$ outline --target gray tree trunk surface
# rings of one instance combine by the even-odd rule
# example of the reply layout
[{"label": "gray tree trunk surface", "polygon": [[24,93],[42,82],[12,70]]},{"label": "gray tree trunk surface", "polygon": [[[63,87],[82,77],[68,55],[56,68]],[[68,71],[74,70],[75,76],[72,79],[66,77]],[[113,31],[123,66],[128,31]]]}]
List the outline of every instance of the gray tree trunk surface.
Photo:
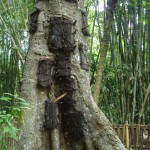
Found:
[{"label": "gray tree trunk surface", "polygon": [[[38,27],[36,33],[31,36],[30,41],[30,48],[27,56],[25,65],[24,69],[24,73],[22,83],[22,97],[30,101],[32,105],[32,109],[28,110],[26,114],[20,137],[18,144],[18,149],[21,150],[125,150],[124,146],[123,146],[118,137],[112,128],[109,122],[103,113],[99,109],[96,104],[93,100],[90,87],[89,78],[89,72],[81,68],[80,63],[80,58],[78,46],[80,43],[87,44],[87,39],[82,33],[82,27],[81,10],[83,10],[83,3],[81,0],[76,2],[76,3],[63,0],[54,0],[46,1],[37,1],[36,6],[40,11],[38,18]],[[62,111],[61,106],[59,108],[59,113],[58,118],[59,122],[58,126],[54,129],[48,130],[43,127],[45,120],[44,116],[45,110],[45,100],[47,100],[49,95],[52,100],[59,96],[60,96],[57,91],[59,90],[59,82],[56,83],[56,79],[52,79],[52,84],[50,89],[38,88],[37,84],[38,76],[38,65],[40,60],[44,59],[55,60],[56,53],[49,51],[47,42],[48,40],[49,24],[49,20],[53,17],[63,17],[67,18],[73,22],[76,21],[75,28],[76,32],[74,36],[76,46],[74,51],[70,52],[71,66],[71,78],[74,80],[76,89],[75,90],[75,103],[69,107]],[[82,135],[80,135],[76,138],[74,133],[72,137],[68,136],[66,131],[63,127],[66,122],[63,122],[63,115],[69,111],[74,112],[80,112],[81,116],[82,126],[79,125],[77,130],[74,132],[79,133],[82,129]],[[76,125],[76,122],[71,123]]]}]

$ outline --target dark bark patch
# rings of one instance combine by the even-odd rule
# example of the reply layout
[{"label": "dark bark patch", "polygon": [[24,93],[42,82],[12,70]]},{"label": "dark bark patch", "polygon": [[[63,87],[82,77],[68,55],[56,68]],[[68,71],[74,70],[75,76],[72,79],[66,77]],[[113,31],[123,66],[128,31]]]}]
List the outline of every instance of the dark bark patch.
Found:
[{"label": "dark bark patch", "polygon": [[65,55],[58,55],[57,57],[56,55],[56,60],[55,73],[55,77],[69,77],[71,74],[71,69],[70,65],[71,65],[70,61],[70,57],[69,57]]},{"label": "dark bark patch", "polygon": [[81,10],[82,18],[82,31],[83,35],[88,36],[90,36],[88,28],[87,17],[87,16],[86,12],[82,11]]},{"label": "dark bark patch", "polygon": [[30,15],[30,27],[29,31],[32,35],[33,34],[37,31],[38,25],[38,18],[40,11],[41,10],[37,9]]},{"label": "dark bark patch", "polygon": [[43,59],[39,61],[38,72],[38,86],[44,88],[50,88],[50,87],[52,83],[52,79],[54,67],[54,63],[55,65],[54,61],[51,60],[46,58],[47,59]]},{"label": "dark bark patch", "polygon": [[87,71],[89,70],[88,63],[87,64],[86,50],[86,46],[81,43],[79,45],[80,58],[80,62],[81,68]]},{"label": "dark bark patch", "polygon": [[45,122],[44,127],[47,129],[53,129],[57,127],[58,123],[58,107],[57,103],[53,103],[49,100],[46,100],[45,103]]},{"label": "dark bark patch", "polygon": [[74,79],[70,78],[61,78],[59,79],[60,91],[62,93],[67,93],[66,95],[61,102],[62,102],[64,108],[67,109],[67,107],[71,108],[69,107],[75,103],[75,89],[76,91],[75,83]]},{"label": "dark bark patch", "polygon": [[63,115],[63,120],[64,130],[67,138],[68,137],[70,139],[78,139],[82,138],[83,134],[82,125],[82,113],[78,112],[68,112],[68,113]]},{"label": "dark bark patch", "polygon": [[73,24],[70,20],[63,18],[58,17],[58,18],[55,17],[50,19],[50,25],[48,41],[48,46],[50,51],[56,52],[60,52],[65,51],[65,52],[69,51],[73,51],[75,49],[74,34],[75,34],[74,29],[74,22]]},{"label": "dark bark patch", "polygon": [[73,78],[71,78],[71,66],[70,57],[69,55],[61,54],[62,55],[57,55],[55,61],[56,59],[55,73],[54,78],[55,76],[55,80],[59,86],[59,90],[60,94],[62,94],[67,93],[61,102],[65,108],[65,109],[69,106],[75,103],[75,90],[76,90],[75,86],[75,82]]}]

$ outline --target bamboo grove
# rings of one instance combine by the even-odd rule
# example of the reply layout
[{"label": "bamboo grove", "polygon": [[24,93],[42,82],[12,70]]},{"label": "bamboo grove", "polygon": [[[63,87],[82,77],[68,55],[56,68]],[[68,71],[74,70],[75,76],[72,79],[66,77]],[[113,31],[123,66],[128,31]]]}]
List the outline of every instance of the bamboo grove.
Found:
[{"label": "bamboo grove", "polygon": [[[111,123],[124,123],[126,120],[130,123],[140,123],[147,124],[150,120],[150,100],[149,95],[150,73],[150,2],[147,0],[118,0],[113,14],[113,18],[111,24],[110,39],[108,43],[108,49],[101,50],[103,39],[106,20],[107,1],[104,1],[104,9],[101,10],[103,0],[85,0],[85,10],[87,11],[89,19],[89,28],[91,35],[88,42],[89,54],[88,52],[91,78],[91,88],[94,92],[95,79],[97,71],[97,65],[100,60],[100,56],[102,52],[106,52],[104,67],[102,79],[101,89],[98,101],[99,106],[109,119]],[[28,37],[29,15],[34,6],[27,0],[18,1],[20,0],[5,1],[0,0],[0,66],[0,97],[4,93],[19,93],[19,85],[22,74],[23,65],[28,48]]]},{"label": "bamboo grove", "polygon": [[28,0],[21,0],[23,1],[14,0],[10,1],[6,0],[7,1],[0,0],[0,95],[1,97],[3,93],[10,93],[14,94],[19,91],[19,84],[21,79],[22,73],[22,69],[25,57],[28,47],[28,14],[30,9],[32,5]]},{"label": "bamboo grove", "polygon": [[[136,0],[129,1],[127,0],[119,0],[115,9],[111,28],[109,48],[108,47],[107,53],[106,60],[104,64],[104,68],[103,75],[101,92],[99,98],[99,106],[105,113],[109,119],[113,123],[123,123],[127,120],[130,123],[138,123],[139,117],[142,117],[141,123],[148,123],[150,119],[149,108],[149,99],[148,95],[149,91],[150,65],[150,44],[149,40],[150,34],[150,20],[149,16],[150,10],[150,1]],[[93,11],[92,18],[94,23],[92,28],[95,28],[92,35],[90,44],[91,43],[92,51],[90,48],[91,68],[91,85],[93,90],[94,88],[96,72],[96,66],[99,60],[99,53],[102,53],[100,46],[102,45],[101,41],[103,34],[105,18],[100,18],[100,16],[105,16],[105,11],[103,12]],[[95,44],[91,41],[95,38]],[[95,11],[97,7],[96,4]]]}]

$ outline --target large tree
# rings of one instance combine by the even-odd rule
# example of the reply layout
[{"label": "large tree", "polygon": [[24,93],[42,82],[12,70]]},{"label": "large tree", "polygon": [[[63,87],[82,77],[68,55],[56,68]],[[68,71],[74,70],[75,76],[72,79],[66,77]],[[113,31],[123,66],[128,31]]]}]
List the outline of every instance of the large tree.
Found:
[{"label": "large tree", "polygon": [[[32,105],[32,109],[27,111],[18,144],[18,149],[31,150],[46,150],[50,149],[55,150],[65,150],[69,149],[84,150],[92,150],[96,149],[101,150],[124,150],[124,147],[105,116],[99,109],[93,100],[90,87],[89,78],[89,74],[86,62],[85,49],[86,51],[87,37],[88,33],[86,23],[86,16],[83,10],[83,1],[69,0],[70,1],[61,0],[38,0],[36,3],[36,11],[31,16],[31,29],[30,48],[26,59],[22,84],[22,97],[30,101]],[[54,103],[57,99],[61,99],[59,101]],[[49,118],[51,122],[48,121]]]}]

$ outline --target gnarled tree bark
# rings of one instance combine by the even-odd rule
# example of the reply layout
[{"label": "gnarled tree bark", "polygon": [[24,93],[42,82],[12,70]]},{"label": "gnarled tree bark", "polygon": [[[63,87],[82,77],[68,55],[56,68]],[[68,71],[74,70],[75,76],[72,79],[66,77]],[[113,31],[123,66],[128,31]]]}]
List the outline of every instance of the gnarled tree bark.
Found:
[{"label": "gnarled tree bark", "polygon": [[[99,109],[94,101],[92,97],[89,80],[89,75],[88,71],[81,68],[80,63],[80,58],[78,46],[81,43],[86,45],[87,39],[82,33],[82,29],[81,12],[83,8],[83,1],[73,2],[62,0],[56,0],[44,1],[40,0],[36,2],[36,8],[41,11],[38,16],[37,31],[31,36],[30,43],[30,49],[27,56],[24,69],[24,73],[22,83],[22,97],[30,101],[32,105],[32,109],[27,111],[18,144],[18,150],[49,150],[47,149],[55,150],[120,150],[125,150],[124,146],[123,146],[118,137],[112,128],[109,122],[103,113]],[[40,88],[37,86],[38,78],[38,64],[41,59],[48,59],[55,62],[56,53],[48,51],[48,43],[49,21],[51,17],[63,17],[67,18],[73,22],[76,21],[75,28],[77,30],[74,36],[76,46],[74,51],[69,53],[71,61],[71,74],[70,78],[74,81],[75,85],[74,102],[73,104],[68,105],[69,107],[64,106],[67,104],[59,104],[59,117],[58,115],[59,122],[58,126],[54,129],[48,130],[43,127],[44,122],[44,117],[45,109],[44,111],[45,100],[47,100],[49,96],[53,101],[58,96],[60,96],[59,90],[61,83],[58,79],[52,78],[51,88]],[[66,114],[78,113],[82,123],[80,125],[80,121],[76,123],[77,119],[72,125],[76,124],[75,128],[77,130],[72,132],[72,136],[68,136],[68,131],[63,128],[69,121],[64,122],[63,117]]]}]

